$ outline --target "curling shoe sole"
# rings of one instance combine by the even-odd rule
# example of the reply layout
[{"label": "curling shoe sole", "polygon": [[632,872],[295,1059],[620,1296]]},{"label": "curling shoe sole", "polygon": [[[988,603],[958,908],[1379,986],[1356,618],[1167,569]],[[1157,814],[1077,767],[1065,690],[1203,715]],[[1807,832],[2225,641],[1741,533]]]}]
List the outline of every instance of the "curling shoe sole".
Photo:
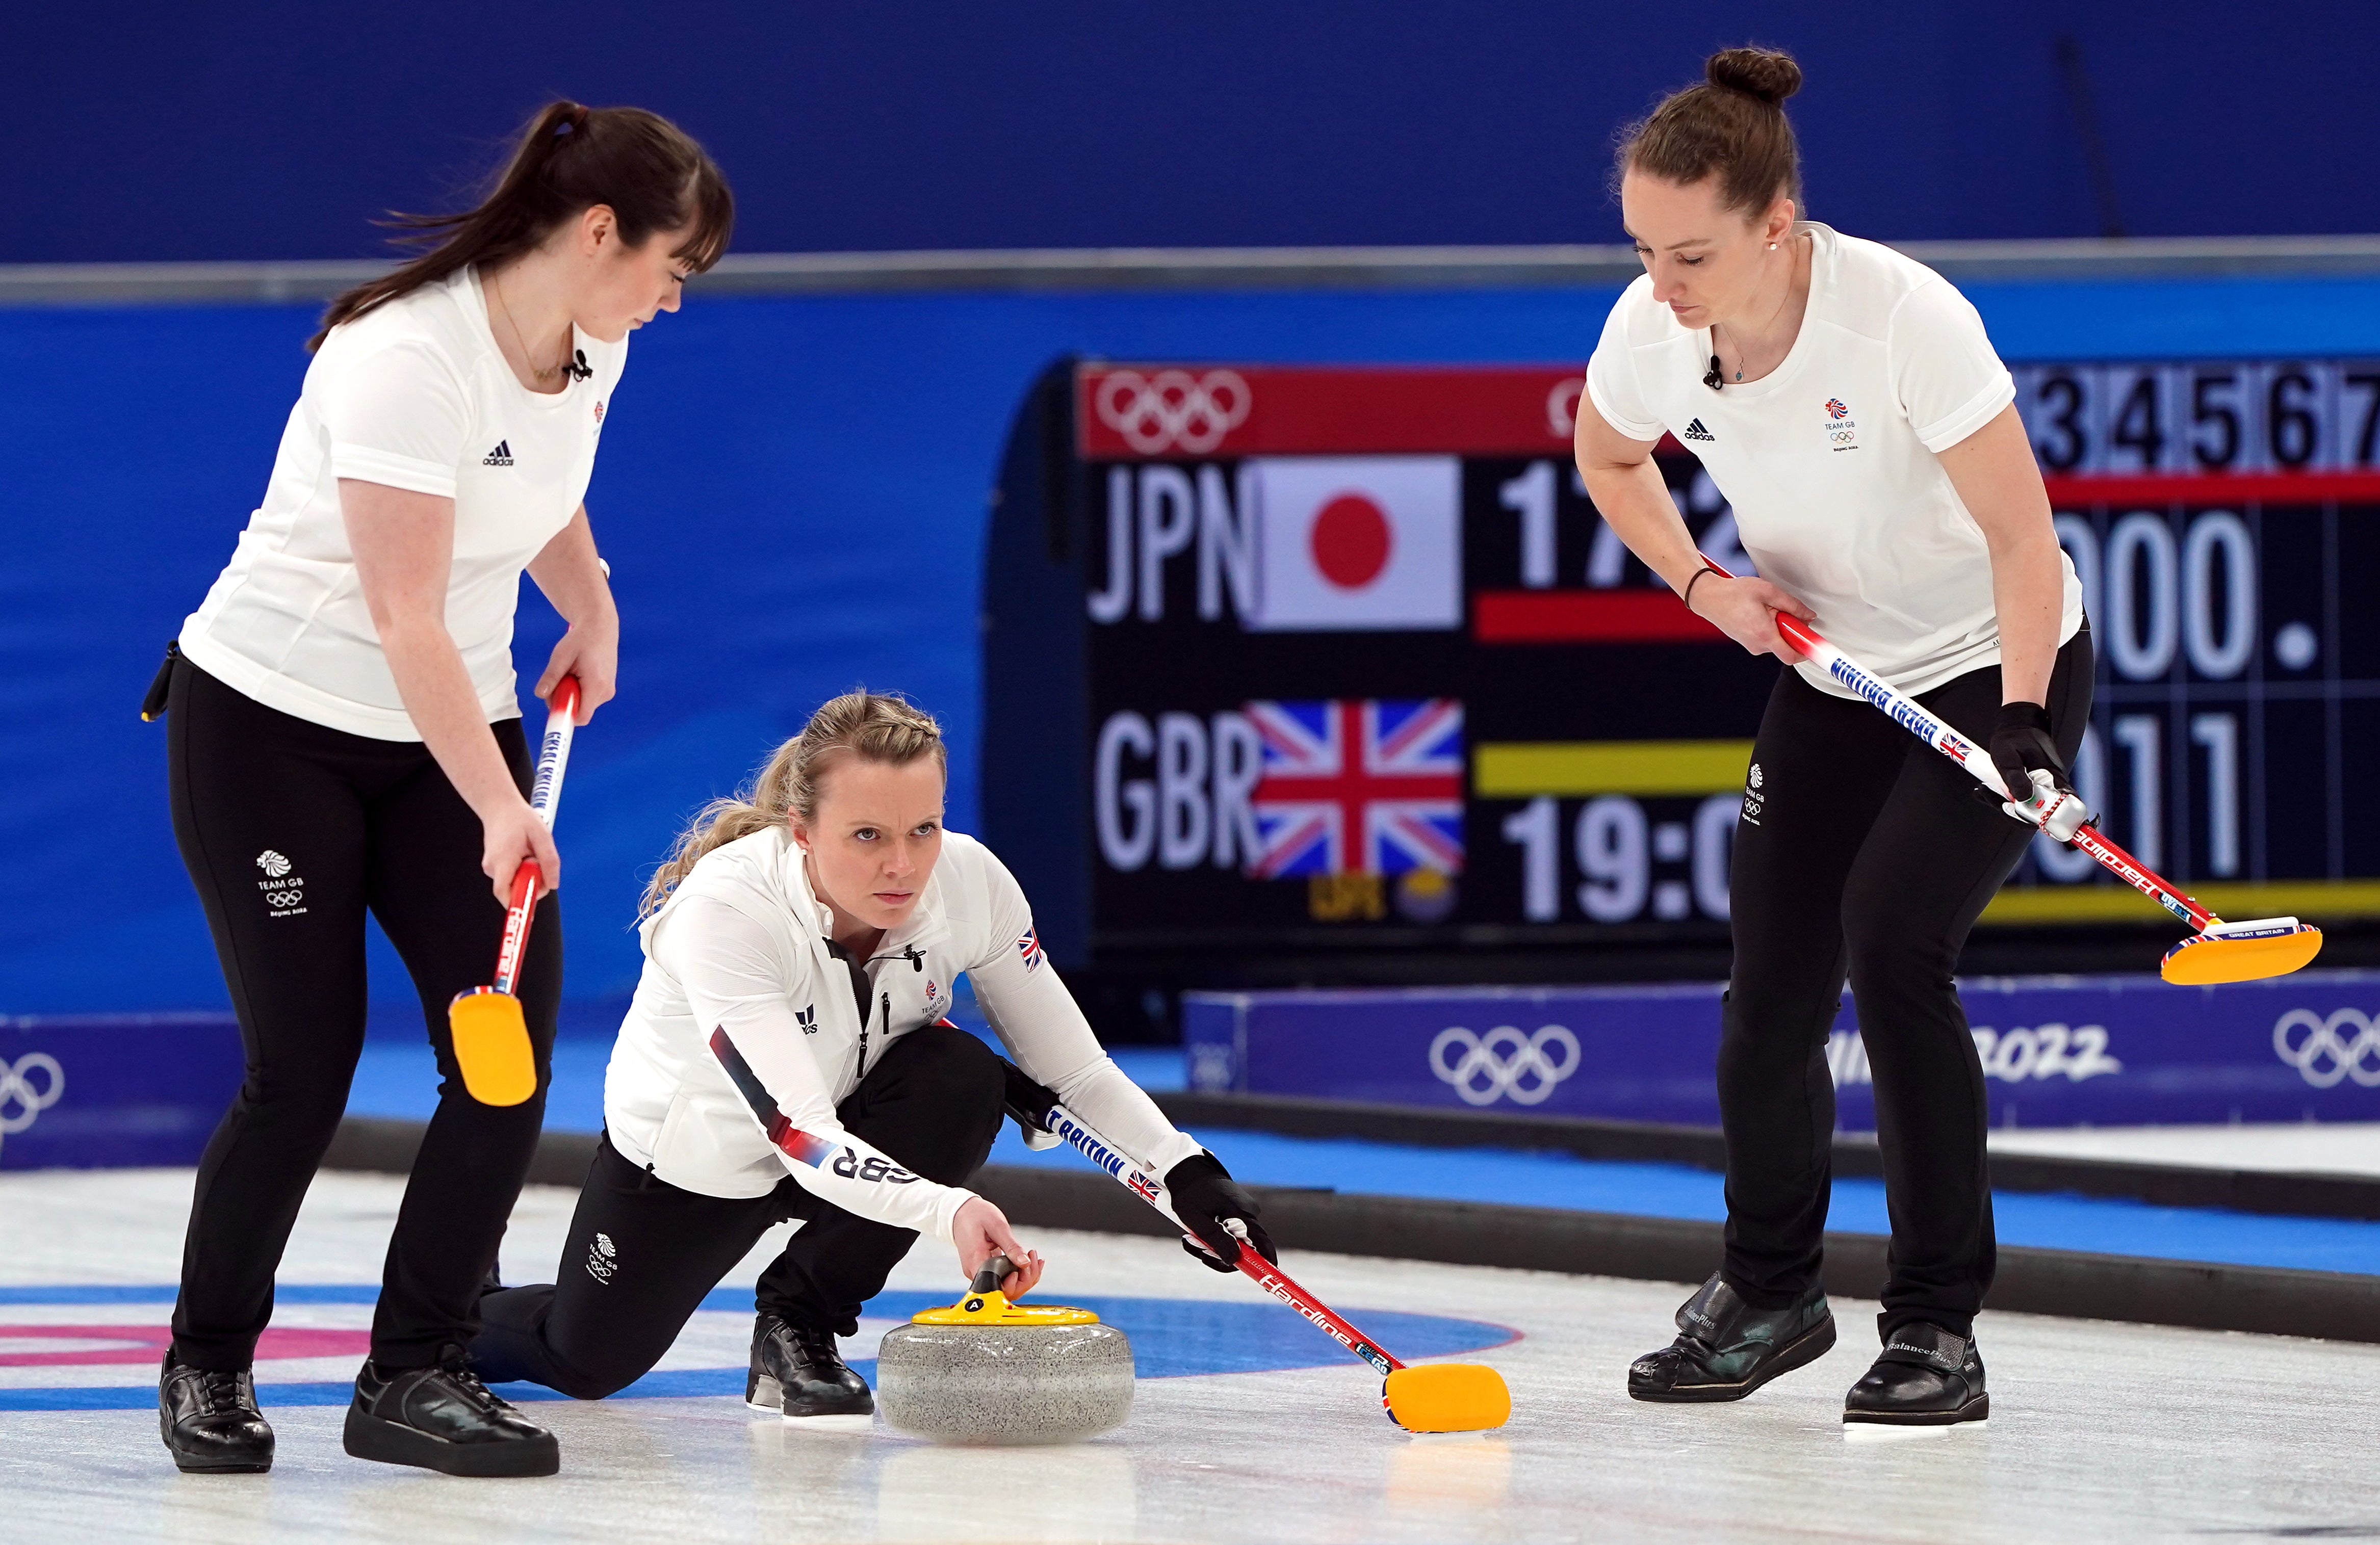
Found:
[{"label": "curling shoe sole", "polygon": [[1846,1409],[1843,1418],[1846,1425],[1869,1425],[1908,1427],[1948,1427],[1957,1425],[1986,1426],[1989,1411],[1988,1392],[1978,1394],[1953,1411],[1884,1412]]},{"label": "curling shoe sole", "polygon": [[165,1439],[165,1444],[178,1470],[189,1474],[268,1474],[273,1467],[270,1454],[263,1458],[212,1459],[191,1454],[176,1444],[169,1433]]},{"label": "curling shoe sole", "polygon": [[248,1460],[210,1462],[189,1456],[168,1442],[167,1446],[178,1471],[188,1474],[268,1474],[273,1467],[269,1458],[262,1461]]}]

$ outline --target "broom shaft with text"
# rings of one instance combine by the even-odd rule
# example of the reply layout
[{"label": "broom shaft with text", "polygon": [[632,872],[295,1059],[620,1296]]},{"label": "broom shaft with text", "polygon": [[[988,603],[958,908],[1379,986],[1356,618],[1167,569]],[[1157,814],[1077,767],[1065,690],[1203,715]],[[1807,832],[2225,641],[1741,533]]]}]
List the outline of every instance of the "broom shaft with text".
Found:
[{"label": "broom shaft with text", "polygon": [[[580,694],[576,676],[565,676],[551,698],[549,717],[536,764],[529,805],[549,831],[552,830],[575,728],[575,715]],[[514,989],[536,904],[543,887],[543,877],[535,859],[524,860],[516,874],[494,981],[494,990],[510,994]]]},{"label": "broom shaft with text", "polygon": [[[1271,1296],[1286,1303],[1385,1376],[1404,1366],[1319,1301],[1251,1247],[1238,1252],[1237,1266]],[[1173,1223],[1187,1237],[1196,1238],[1174,1211],[1163,1183],[1138,1166],[1131,1158],[1062,1106],[1052,1106],[1049,1114],[1050,1129]]]}]

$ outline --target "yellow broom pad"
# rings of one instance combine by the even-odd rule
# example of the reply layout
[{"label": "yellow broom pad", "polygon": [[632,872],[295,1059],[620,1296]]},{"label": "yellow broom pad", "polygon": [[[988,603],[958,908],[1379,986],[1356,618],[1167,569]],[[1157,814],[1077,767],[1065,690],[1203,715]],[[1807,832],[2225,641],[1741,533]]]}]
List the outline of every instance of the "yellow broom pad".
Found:
[{"label": "yellow broom pad", "polygon": [[2179,984],[2217,984],[2265,979],[2293,972],[2313,961],[2322,947],[2322,930],[2310,924],[2298,924],[2256,936],[2228,936],[2210,932],[2184,940],[2166,954],[2160,970],[2164,981]]},{"label": "yellow broom pad", "polygon": [[492,1106],[514,1106],[535,1093],[537,1076],[522,1008],[515,996],[481,986],[456,996],[450,1006],[450,1028],[455,1052],[468,1092],[480,1103]]},{"label": "yellow broom pad", "polygon": [[1481,1364],[1446,1363],[1401,1368],[1388,1374],[1383,1399],[1390,1415],[1402,1427],[1414,1432],[1455,1432],[1483,1430],[1502,1426],[1510,1418],[1512,1404],[1508,1387],[1495,1369]]}]

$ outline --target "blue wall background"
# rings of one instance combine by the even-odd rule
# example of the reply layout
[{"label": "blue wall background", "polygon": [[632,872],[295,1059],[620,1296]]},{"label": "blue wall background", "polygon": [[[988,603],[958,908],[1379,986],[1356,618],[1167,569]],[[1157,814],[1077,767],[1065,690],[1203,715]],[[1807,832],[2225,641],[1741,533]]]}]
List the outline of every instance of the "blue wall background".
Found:
[{"label": "blue wall background", "polygon": [[2380,140],[2368,125],[2380,8],[2352,0],[2304,0],[2279,9],[2204,0],[1796,6],[1711,0],[1688,7],[1545,0],[1461,6],[1420,0],[1213,1],[1188,8],[1053,0],[1033,6],[771,4],[418,0],[402,6],[115,2],[10,8],[0,54],[0,261],[337,257],[379,251],[369,219],[386,208],[447,207],[513,127],[550,94],[647,105],[678,119],[710,144],[740,190],[742,250],[1045,246],[1610,241],[1619,235],[1602,185],[1614,127],[1696,74],[1708,50],[1754,39],[1795,49],[1810,78],[1794,109],[1806,146],[1813,213],[1857,234],[1898,239],[2097,235],[2102,219],[2056,42],[2070,36],[2086,72],[2118,212],[2131,235],[2380,231]]},{"label": "blue wall background", "polygon": [[[979,702],[978,619],[986,497],[1012,408],[1034,375],[1058,353],[1289,361],[1582,360],[1615,292],[1581,289],[1453,293],[903,296],[698,299],[638,335],[589,501],[625,612],[622,694],[577,740],[562,821],[570,994],[613,1000],[631,987],[639,960],[629,924],[641,871],[694,806],[735,784],[824,697],[858,682],[906,690],[944,717],[954,741],[952,823],[974,825]],[[164,799],[164,727],[140,723],[137,706],[163,647],[225,559],[261,487],[303,369],[312,308],[0,309],[0,1013],[220,1008],[225,1000],[200,914],[173,847]],[[2303,352],[2380,354],[2380,280],[1969,286],[2003,353],[2019,360]],[[530,589],[517,657],[532,679],[556,627]],[[384,950],[376,960],[375,1002],[401,1007],[410,990]]]}]

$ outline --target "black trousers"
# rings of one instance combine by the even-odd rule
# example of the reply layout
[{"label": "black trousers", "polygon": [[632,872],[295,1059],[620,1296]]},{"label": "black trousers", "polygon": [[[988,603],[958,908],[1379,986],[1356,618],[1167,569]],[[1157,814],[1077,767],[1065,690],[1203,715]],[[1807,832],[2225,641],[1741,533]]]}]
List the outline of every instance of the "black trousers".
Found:
[{"label": "black trousers", "polygon": [[[372,1333],[372,1357],[387,1367],[426,1366],[475,1332],[477,1298],[540,1135],[562,969],[558,903],[541,900],[518,984],[540,1074],[537,1094],[512,1108],[482,1106],[464,1091],[446,1022],[450,998],[491,976],[505,915],[480,870],[481,826],[422,744],[359,737],[275,711],[177,659],[168,698],[169,786],[176,840],[208,918],[244,1038],[246,1080],[206,1149],[198,1170],[174,1325],[176,1353],[195,1368],[245,1370],[272,1311],[274,1273],[301,1201],[342,1117],[366,1028],[365,911],[376,917],[413,976],[442,1078],[441,1097],[413,1168],[388,1250]],[[491,727],[525,794],[532,766],[518,720]]]},{"label": "black trousers", "polygon": [[[816,1198],[789,1175],[766,1195],[741,1199],[711,1197],[672,1186],[619,1154],[604,1136],[584,1186],[554,1283],[492,1292],[480,1302],[484,1328],[469,1348],[476,1369],[487,1381],[529,1380],[580,1399],[601,1398],[626,1386],[658,1363],[706,1296],[773,1224],[806,1220],[757,1284],[757,1308],[796,1323],[855,1334],[859,1312],[917,1238],[917,1232],[864,1219]],[[972,1034],[929,1026],[897,1039],[837,1111],[844,1126],[915,1173],[945,1185],[963,1185],[987,1159],[1002,1119],[1004,1081],[993,1053]]]},{"label": "black trousers", "polygon": [[[1873,1078],[1891,1233],[1882,1331],[1922,1320],[1966,1335],[1995,1273],[1996,1249],[1986,1169],[1985,1077],[1952,978],[1968,931],[2033,839],[2028,828],[1974,797],[1973,777],[1865,702],[1833,698],[1783,670],[1759,728],[1731,863],[1733,972],[1725,1002],[1717,1076],[1727,1151],[1725,1279],[1756,1307],[1783,1308],[1819,1284],[1836,1102],[1824,1050],[1847,976]],[[2089,717],[2093,671],[2087,629],[2060,649],[2046,696],[2057,743],[2070,766]],[[1978,743],[1985,742],[2002,699],[1998,666],[1959,676],[1917,701]]]}]

